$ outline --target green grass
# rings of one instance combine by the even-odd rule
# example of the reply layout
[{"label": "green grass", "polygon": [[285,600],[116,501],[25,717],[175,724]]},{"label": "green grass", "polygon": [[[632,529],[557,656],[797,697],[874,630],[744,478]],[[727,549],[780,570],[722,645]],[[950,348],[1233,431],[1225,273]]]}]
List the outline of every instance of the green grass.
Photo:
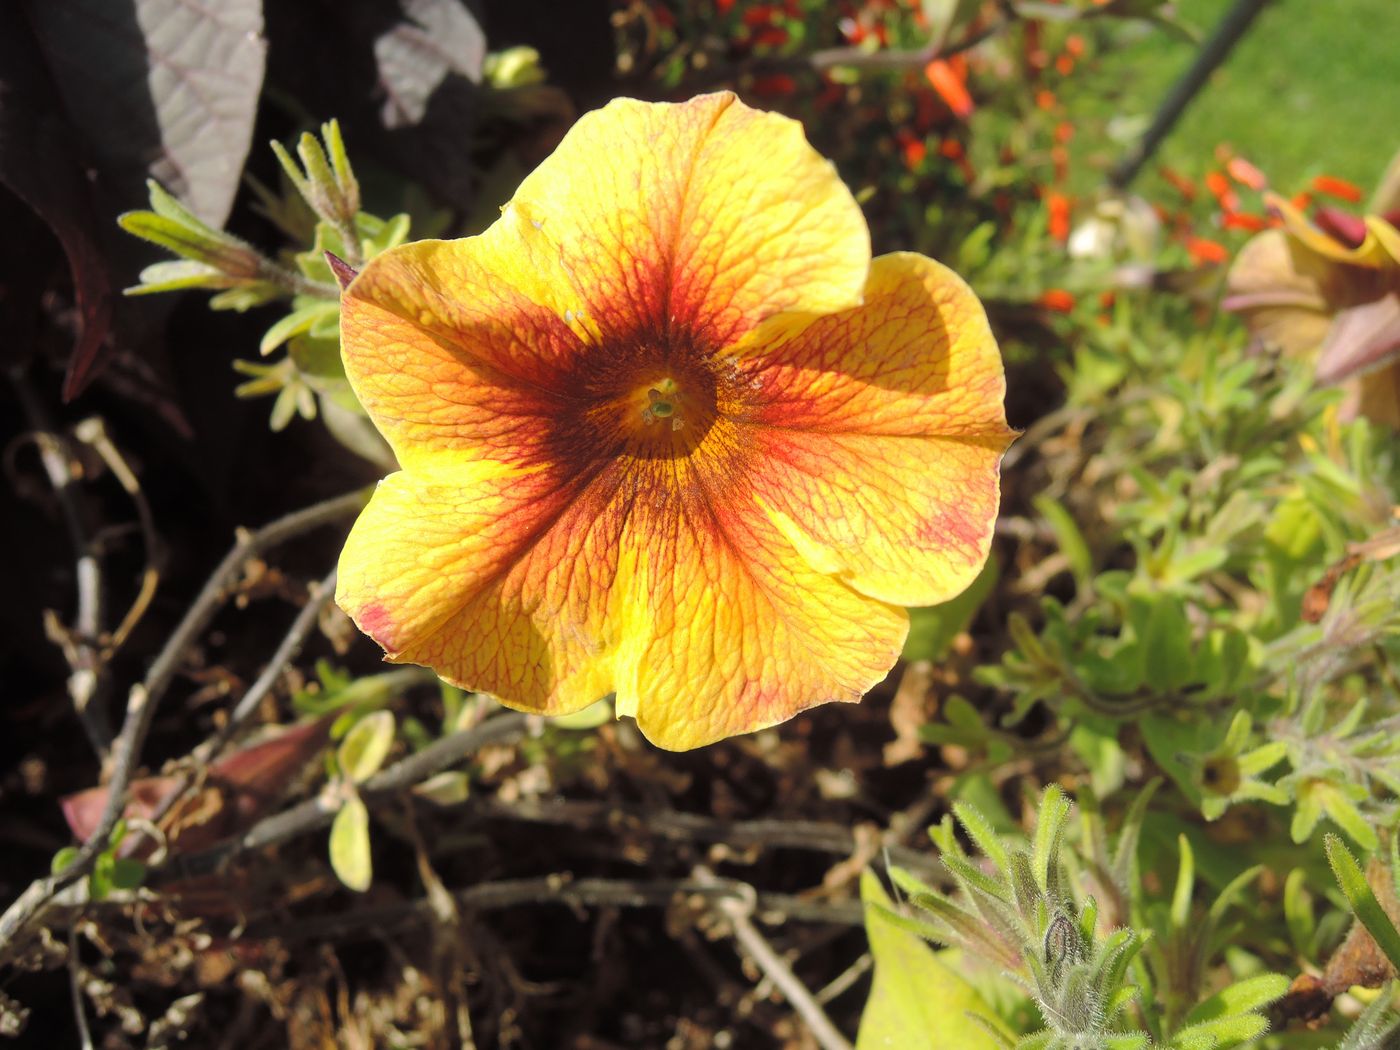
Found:
[{"label": "green grass", "polygon": [[[1346,178],[1369,190],[1400,145],[1400,3],[1395,0],[1278,0],[1258,17],[1248,32],[1182,118],[1148,169],[1164,163],[1197,174],[1209,165],[1217,144],[1227,143],[1266,172],[1274,184],[1285,191],[1299,188],[1314,175],[1326,173]],[[1118,114],[1149,116],[1195,55],[1196,46],[1161,31],[1128,27],[1123,46],[1104,60],[1103,77],[1129,85],[1115,103]],[[1234,0],[1177,0],[1180,20],[1207,36]]]}]

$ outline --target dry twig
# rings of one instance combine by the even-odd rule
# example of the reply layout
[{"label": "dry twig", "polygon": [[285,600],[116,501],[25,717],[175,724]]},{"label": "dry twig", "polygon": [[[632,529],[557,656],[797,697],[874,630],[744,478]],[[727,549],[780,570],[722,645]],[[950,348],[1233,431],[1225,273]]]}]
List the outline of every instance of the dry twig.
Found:
[{"label": "dry twig", "polygon": [[[710,900],[732,899],[751,902],[755,918],[777,922],[797,921],[859,927],[864,921],[860,905],[854,902],[837,904],[817,902],[787,894],[756,892],[752,886],[739,880],[716,878],[709,882],[670,878],[639,880],[615,878],[574,878],[565,872],[545,876],[491,881],[451,892],[454,905],[464,911],[491,911],[523,906],[562,905],[577,909],[589,907],[652,908],[668,906],[689,896]],[[250,925],[243,934],[248,938],[275,937],[290,941],[327,941],[351,933],[372,931],[378,936],[437,921],[437,905],[428,898],[319,916],[288,923],[285,919]]]},{"label": "dry twig", "polygon": [[[764,973],[782,993],[804,1021],[823,1050],[852,1050],[851,1044],[836,1028],[805,986],[757,929],[750,919],[755,902],[734,896],[724,896],[715,905],[730,923],[736,939]],[[714,886],[719,881],[705,866],[697,866],[692,874],[701,885]]]},{"label": "dry twig", "polygon": [[174,679],[190,645],[201,635],[230,594],[232,582],[248,560],[289,539],[353,514],[362,507],[369,493],[360,490],[293,513],[255,531],[240,530],[237,542],[206,582],[202,590],[153,663],[144,680],[130,689],[125,719],[109,755],[109,795],[100,822],[71,863],[61,872],[34,881],[0,917],[0,965],[12,960],[20,949],[22,937],[44,914],[58,893],[89,873],[125,806],[127,791],[159,701]]},{"label": "dry twig", "polygon": [[[605,828],[620,831],[636,829],[670,840],[722,843],[737,848],[754,846],[800,849],[849,857],[857,848],[855,833],[845,824],[777,819],[736,821],[671,810],[619,805],[611,802],[558,799],[521,799],[507,802],[497,798],[471,798],[462,805],[475,818],[510,820],[580,828]],[[933,855],[890,843],[887,852],[889,859],[926,877],[943,878],[944,872]]]},{"label": "dry twig", "polygon": [[72,628],[65,627],[54,617],[45,616],[49,637],[60,645],[71,670],[67,685],[77,716],[98,757],[105,756],[112,739],[112,729],[105,703],[106,684],[105,666],[100,643],[103,613],[101,567],[98,542],[88,532],[78,477],[72,467],[72,457],[64,438],[54,430],[43,405],[21,371],[11,371],[10,377],[32,431],[30,435],[61,510],[64,524],[76,556],[75,572],[77,605]]},{"label": "dry twig", "polygon": [[[329,826],[339,808],[341,799],[334,795],[322,795],[303,802],[279,814],[264,819],[239,837],[202,852],[176,859],[152,876],[155,884],[211,873],[241,854],[279,844]],[[412,787],[433,774],[451,766],[487,745],[508,743],[527,734],[527,716],[511,713],[496,716],[477,726],[447,736],[382,771],[361,785],[360,792],[366,801]]]}]

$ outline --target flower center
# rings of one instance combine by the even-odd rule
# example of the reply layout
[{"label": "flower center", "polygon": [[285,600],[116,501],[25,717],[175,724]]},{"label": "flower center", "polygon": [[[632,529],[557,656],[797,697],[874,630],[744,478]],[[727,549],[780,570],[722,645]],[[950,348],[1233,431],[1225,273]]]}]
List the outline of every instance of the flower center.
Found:
[{"label": "flower center", "polygon": [[580,371],[566,380],[566,409],[553,429],[559,455],[580,463],[610,461],[627,464],[687,460],[701,454],[714,455],[718,438],[717,425],[727,435],[733,427],[720,424],[743,413],[743,393],[730,368],[699,352],[643,340],[619,342],[601,345]]},{"label": "flower center", "polygon": [[673,378],[665,377],[654,386],[649,386],[646,390],[646,402],[641,409],[642,421],[649,426],[658,425],[676,432],[685,426],[685,417],[680,410],[681,390]]}]

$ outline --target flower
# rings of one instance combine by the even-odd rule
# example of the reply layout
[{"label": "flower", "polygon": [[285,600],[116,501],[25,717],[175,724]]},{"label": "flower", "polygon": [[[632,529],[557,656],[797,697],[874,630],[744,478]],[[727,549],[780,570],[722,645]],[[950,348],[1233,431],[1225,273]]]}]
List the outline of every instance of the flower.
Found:
[{"label": "flower", "polygon": [[527,711],[558,716],[609,695],[656,745],[681,750],[774,724],[826,700],[856,701],[894,665],[908,627],[902,604],[934,604],[959,594],[984,564],[999,500],[999,459],[1013,436],[1005,424],[1003,366],[980,304],[962,281],[935,261],[908,253],[870,259],[869,234],[855,200],[792,120],[752,110],[726,92],[671,105],[620,99],[581,119],[481,236],[406,244],[374,258],[343,292],[342,344],[348,379],[403,468],[383,480],[341,553],[337,601],[393,661],[426,664],[447,680]]},{"label": "flower", "polygon": [[[1240,313],[1256,339],[1290,356],[1316,355],[1316,376],[1322,384],[1345,384],[1351,393],[1346,411],[1400,429],[1400,238],[1393,210],[1360,218],[1330,207],[1317,210],[1314,223],[1284,199],[1266,194],[1266,200],[1282,219],[1282,228],[1261,233],[1247,243],[1230,270],[1223,308]],[[1382,211],[1385,205],[1377,201],[1373,210]]]}]

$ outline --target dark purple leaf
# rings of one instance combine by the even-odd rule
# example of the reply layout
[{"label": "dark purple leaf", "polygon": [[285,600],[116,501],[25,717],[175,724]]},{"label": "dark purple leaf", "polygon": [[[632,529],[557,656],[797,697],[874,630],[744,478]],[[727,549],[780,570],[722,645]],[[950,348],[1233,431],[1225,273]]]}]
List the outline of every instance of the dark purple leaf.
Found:
[{"label": "dark purple leaf", "polygon": [[386,95],[382,116],[384,126],[391,129],[419,124],[427,113],[429,99],[448,76],[456,73],[475,83],[480,81],[486,50],[485,37],[475,17],[457,0],[401,0],[406,20],[375,39],[373,48],[378,68],[380,84]]},{"label": "dark purple leaf", "polygon": [[232,205],[248,150],[266,60],[261,0],[221,0],[217,3],[191,3],[186,0],[27,0],[27,13],[70,120],[82,135],[99,169],[114,180],[118,203],[126,209],[144,205],[144,179],[153,176],[209,225],[222,226]]},{"label": "dark purple leaf", "polygon": [[71,357],[70,378],[86,370],[96,358],[109,328],[114,295],[97,230],[97,214],[74,132],[62,113],[52,103],[53,87],[36,54],[31,37],[20,12],[14,6],[0,12],[0,181],[27,205],[54,232],[67,258],[80,320],[79,335]]},{"label": "dark purple leaf", "polygon": [[143,345],[157,311],[145,305],[145,314],[118,304],[116,289],[133,281],[149,253],[114,227],[115,214],[145,205],[145,179],[154,175],[212,225],[221,225],[231,206],[248,148],[265,62],[260,0],[227,0],[203,6],[178,0],[15,0],[0,7],[0,180],[38,214],[59,240],[67,256],[82,328],[69,362],[63,395],[71,399],[101,368],[110,325],[126,346]]},{"label": "dark purple leaf", "polygon": [[[269,78],[297,99],[308,113],[319,118],[337,116],[355,162],[377,163],[426,188],[442,202],[464,213],[472,208],[480,161],[468,147],[477,113],[477,88],[471,77],[480,70],[481,31],[469,5],[459,0],[433,0],[422,9],[392,0],[347,4],[340,0],[299,0],[295,3],[269,4],[266,9],[271,45]],[[433,40],[425,25],[446,27],[441,40]],[[307,46],[307,25],[315,25],[316,46]],[[400,210],[401,202],[384,203],[384,211]],[[421,59],[425,64],[421,71],[410,67]]]}]

